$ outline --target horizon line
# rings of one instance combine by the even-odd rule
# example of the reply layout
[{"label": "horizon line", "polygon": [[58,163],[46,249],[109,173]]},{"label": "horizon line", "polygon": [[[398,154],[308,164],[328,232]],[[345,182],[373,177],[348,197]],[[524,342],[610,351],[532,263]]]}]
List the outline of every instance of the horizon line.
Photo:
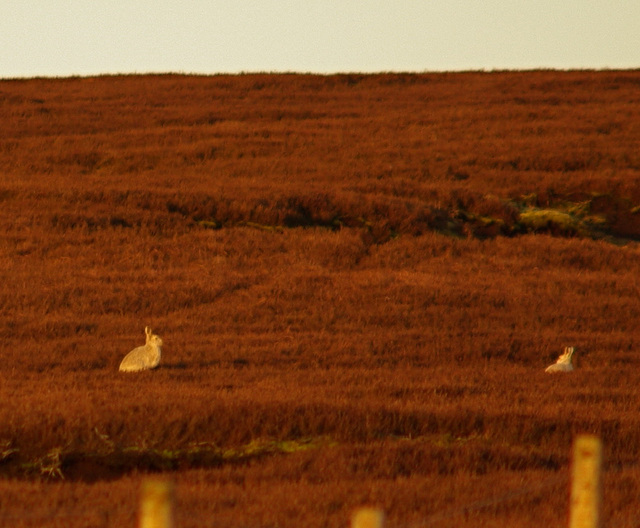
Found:
[{"label": "horizon line", "polygon": [[640,66],[628,67],[574,67],[564,68],[539,66],[528,68],[481,68],[429,70],[369,70],[365,71],[351,70],[338,70],[329,72],[294,70],[248,70],[207,72],[173,70],[161,71],[150,70],[146,71],[118,72],[79,73],[56,75],[32,75],[0,77],[0,81],[85,79],[107,77],[181,76],[188,77],[241,76],[260,75],[292,75],[325,77],[347,75],[377,76],[382,75],[418,75],[441,74],[515,73],[558,72],[566,73],[575,72],[640,72]]}]

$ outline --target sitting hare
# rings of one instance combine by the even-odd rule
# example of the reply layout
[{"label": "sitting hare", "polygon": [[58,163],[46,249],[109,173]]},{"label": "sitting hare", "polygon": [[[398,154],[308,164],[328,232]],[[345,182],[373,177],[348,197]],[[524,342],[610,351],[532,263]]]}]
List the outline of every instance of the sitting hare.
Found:
[{"label": "sitting hare", "polygon": [[545,372],[569,372],[574,369],[572,363],[572,358],[574,351],[574,347],[565,347],[563,354],[559,356],[556,362],[545,369]]},{"label": "sitting hare", "polygon": [[118,370],[128,372],[145,370],[154,368],[158,366],[161,358],[161,349],[163,342],[159,336],[153,334],[151,328],[145,326],[146,340],[146,344],[136,348],[127,354],[122,361]]}]

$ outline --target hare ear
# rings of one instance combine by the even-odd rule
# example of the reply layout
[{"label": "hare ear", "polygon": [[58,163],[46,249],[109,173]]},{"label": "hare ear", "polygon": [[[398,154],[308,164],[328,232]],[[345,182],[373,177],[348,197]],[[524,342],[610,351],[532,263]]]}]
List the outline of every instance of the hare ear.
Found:
[{"label": "hare ear", "polygon": [[150,337],[152,335],[152,331],[150,327],[146,326],[145,328],[145,332],[146,336]]}]

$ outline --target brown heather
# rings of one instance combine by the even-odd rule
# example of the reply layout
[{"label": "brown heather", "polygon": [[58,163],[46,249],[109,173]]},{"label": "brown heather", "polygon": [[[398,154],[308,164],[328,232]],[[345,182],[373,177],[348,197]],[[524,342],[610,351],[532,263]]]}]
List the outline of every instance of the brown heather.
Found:
[{"label": "brown heather", "polygon": [[[575,433],[599,433],[606,449],[604,519],[612,527],[636,526],[640,488],[640,148],[640,71],[572,72],[536,71],[409,75],[342,75],[138,76],[0,81],[0,526],[134,526],[140,480],[144,474],[160,472],[176,481],[177,527],[346,527],[354,507],[370,503],[384,508],[390,526],[530,527],[563,525],[567,520],[569,450]],[[130,349],[143,344],[146,324],[165,340],[161,368],[130,375],[118,372],[119,361]],[[577,370],[567,376],[543,373],[565,346],[575,346]]]}]

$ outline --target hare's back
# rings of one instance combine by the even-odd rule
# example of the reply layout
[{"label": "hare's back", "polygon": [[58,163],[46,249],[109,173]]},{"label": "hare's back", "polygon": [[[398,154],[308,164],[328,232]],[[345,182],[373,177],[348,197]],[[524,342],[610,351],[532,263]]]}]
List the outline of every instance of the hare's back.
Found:
[{"label": "hare's back", "polygon": [[551,365],[544,370],[547,372],[569,372],[573,370],[573,366],[569,363],[557,363]]},{"label": "hare's back", "polygon": [[156,367],[159,362],[159,355],[155,349],[146,345],[144,346],[138,347],[128,353],[122,361],[119,368],[120,371],[137,371],[144,370]]}]

